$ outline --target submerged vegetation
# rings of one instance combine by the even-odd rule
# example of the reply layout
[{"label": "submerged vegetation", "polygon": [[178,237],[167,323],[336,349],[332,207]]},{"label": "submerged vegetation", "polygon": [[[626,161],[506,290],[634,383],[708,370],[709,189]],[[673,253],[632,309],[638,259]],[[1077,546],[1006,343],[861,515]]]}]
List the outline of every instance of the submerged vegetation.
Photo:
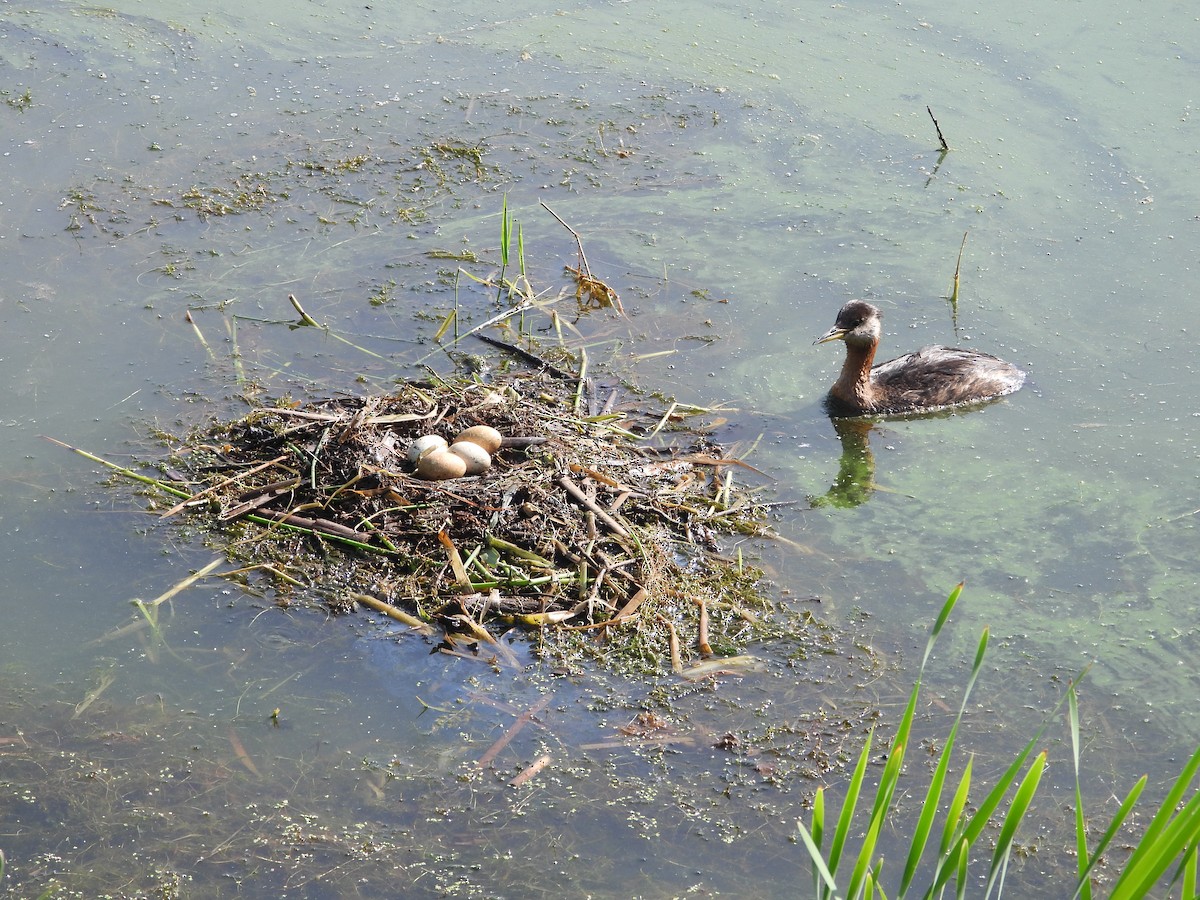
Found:
[{"label": "submerged vegetation", "polygon": [[30,89],[26,88],[21,94],[14,94],[10,91],[6,89],[0,89],[0,97],[7,106],[20,112],[24,112],[33,106],[32,94]]},{"label": "submerged vegetation", "polygon": [[[1072,868],[1077,898],[1196,897],[1200,752],[1192,754],[1144,827],[1133,827],[1146,778],[1139,780],[1112,815],[1085,812],[1080,784],[1084,778],[1075,682],[1065,692],[1075,788],[1074,817],[1062,825],[1062,854],[1038,852],[1018,841],[1023,824],[1034,816],[1046,767],[1048,719],[980,797],[976,758],[959,759],[959,727],[970,714],[990,635],[983,633],[952,726],[923,762],[915,728],[927,664],[962,590],[954,589],[932,629],[918,679],[895,729],[876,712],[817,703],[824,690],[816,681],[788,694],[786,707],[711,683],[659,682],[638,696],[594,680],[587,709],[564,700],[571,692],[546,675],[470,683],[430,681],[423,730],[456,734],[440,754],[415,753],[389,728],[363,746],[330,731],[328,748],[305,733],[329,714],[305,709],[304,694],[279,676],[312,653],[306,644],[288,648],[257,671],[242,669],[244,639],[218,651],[163,644],[170,632],[140,632],[171,667],[189,673],[216,664],[232,705],[216,718],[195,715],[175,692],[123,702],[115,661],[93,673],[91,686],[31,685],[0,675],[0,761],[0,816],[8,825],[3,890],[21,897],[238,896],[252,878],[257,892],[299,892],[317,885],[338,896],[496,896],[498,885],[621,885],[655,897],[682,893],[678,879],[620,872],[623,857],[588,853],[568,841],[548,871],[545,831],[524,817],[531,803],[579,816],[581,840],[594,828],[619,837],[628,854],[647,851],[668,833],[741,848],[717,869],[695,866],[715,893],[732,891],[749,877],[766,893],[788,884],[797,895],[818,897],[1001,896],[1012,869],[1023,865],[1020,896],[1040,896],[1038,873],[1058,864]],[[851,739],[872,723],[849,779],[839,778]],[[826,782],[812,800],[810,824],[801,824],[790,847],[788,832],[814,783]],[[144,607],[163,611],[193,577]],[[767,671],[755,676],[795,682],[795,672]],[[427,666],[443,670],[462,661],[435,657]],[[872,769],[880,772],[873,798],[867,788]],[[812,869],[812,889],[802,889],[804,868]],[[679,778],[679,760],[688,759],[689,778]],[[827,652],[844,659],[847,649],[830,644]]]},{"label": "submerged vegetation", "polygon": [[[220,633],[201,620],[219,618],[191,593],[145,604],[161,613],[159,636],[147,626],[104,644],[117,654],[81,684],[33,685],[0,672],[0,804],[7,868],[0,896],[80,898],[291,896],[425,897],[513,895],[508,886],[549,885],[566,897],[582,885],[638,884],[644,896],[666,896],[677,879],[654,870],[628,872],[629,855],[650,852],[684,831],[711,846],[733,844],[744,849],[712,883],[730,887],[752,875],[752,858],[763,850],[790,855],[789,870],[799,871],[787,834],[805,785],[839,768],[868,710],[815,703],[832,671],[852,682],[872,674],[830,630],[814,629],[813,666],[799,661],[746,675],[752,684],[772,679],[775,699],[734,690],[729,678],[635,680],[560,673],[550,664],[490,678],[486,667],[438,654],[420,661],[426,675],[416,684],[397,684],[397,693],[418,692],[423,707],[405,703],[364,733],[359,697],[332,698],[313,681],[347,674],[338,637],[317,653],[310,639],[278,644],[262,661],[246,658],[247,642],[289,620],[320,630],[320,616],[266,609],[250,610],[260,627],[241,625],[213,648],[187,642],[196,627],[208,638]],[[385,690],[388,672],[379,655],[379,677],[351,672],[355,693]],[[214,694],[200,715],[187,688],[199,680]],[[541,810],[576,823],[572,833],[549,832]],[[593,853],[581,841],[617,841],[625,854]],[[147,655],[135,669],[122,648],[131,638]],[[409,634],[398,652],[419,656],[422,644]],[[163,693],[129,698],[151,681],[167,686]],[[792,697],[787,713],[775,706],[779,696]],[[186,624],[185,609],[199,604],[199,615]],[[172,677],[152,678],[155,664]]]}]

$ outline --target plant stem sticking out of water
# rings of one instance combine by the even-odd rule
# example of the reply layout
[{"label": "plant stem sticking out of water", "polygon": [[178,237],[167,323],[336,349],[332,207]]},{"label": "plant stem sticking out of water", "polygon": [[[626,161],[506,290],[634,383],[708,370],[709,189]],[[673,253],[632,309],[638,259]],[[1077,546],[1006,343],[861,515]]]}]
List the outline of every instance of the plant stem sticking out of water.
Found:
[{"label": "plant stem sticking out of water", "polygon": [[957,321],[958,304],[960,289],[960,280],[961,264],[967,238],[969,232],[965,232],[961,244],[952,281],[952,289],[947,299],[951,306],[952,316],[952,323],[956,336],[958,332]]},{"label": "plant stem sticking out of water", "polygon": [[542,201],[541,206],[571,233],[576,242],[579,258],[578,268],[567,266],[566,268],[575,278],[577,287],[576,300],[586,297],[589,302],[593,302],[598,306],[613,306],[622,316],[626,315],[617,292],[592,274],[583,247],[580,235],[563,219],[546,204]]},{"label": "plant stem sticking out of water", "polygon": [[299,325],[320,328],[324,328],[304,310],[297,297],[293,294],[288,294],[288,300],[300,316]]},{"label": "plant stem sticking out of water", "polygon": [[949,152],[950,148],[940,128],[940,126],[929,105],[927,105],[926,109],[935,127],[940,145],[941,152],[945,153]]},{"label": "plant stem sticking out of water", "polygon": [[300,320],[291,327],[296,328],[307,326],[317,328],[323,331],[332,338],[367,355],[380,359],[385,359],[382,355],[357,344],[334,332],[327,326],[318,322],[308,314],[294,294],[288,294],[288,300],[300,316]]},{"label": "plant stem sticking out of water", "polygon": [[497,285],[497,302],[501,301],[503,294],[505,272],[508,266],[510,253],[510,244],[512,236],[512,226],[507,207],[507,193],[502,198],[501,240],[500,244],[501,258],[501,267]]}]

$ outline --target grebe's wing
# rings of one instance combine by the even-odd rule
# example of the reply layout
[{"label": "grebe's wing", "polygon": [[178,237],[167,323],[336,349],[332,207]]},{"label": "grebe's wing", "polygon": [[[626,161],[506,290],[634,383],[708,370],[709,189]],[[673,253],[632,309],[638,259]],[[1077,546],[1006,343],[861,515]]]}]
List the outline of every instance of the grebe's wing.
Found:
[{"label": "grebe's wing", "polygon": [[875,366],[871,373],[872,380],[885,394],[893,407],[934,408],[983,400],[1011,393],[1020,388],[1025,379],[1025,373],[1011,364],[989,354],[967,349],[930,346]]}]

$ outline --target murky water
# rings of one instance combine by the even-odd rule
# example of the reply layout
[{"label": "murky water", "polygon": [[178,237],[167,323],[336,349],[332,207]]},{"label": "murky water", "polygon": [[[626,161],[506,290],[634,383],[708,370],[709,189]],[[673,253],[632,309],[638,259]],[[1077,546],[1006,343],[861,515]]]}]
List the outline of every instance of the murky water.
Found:
[{"label": "murky water", "polygon": [[[808,869],[790,834],[820,776],[857,750],[828,719],[895,720],[940,601],[959,578],[969,587],[929,679],[935,691],[953,695],[984,624],[995,636],[971,731],[980,751],[1011,755],[1089,661],[1082,702],[1097,804],[1151,766],[1152,783],[1168,782],[1196,743],[1198,431],[1193,344],[1200,195],[1192,111],[1200,27],[1189,9],[1165,2],[1064,8],[1023,2],[989,14],[930,4],[834,6],[591,3],[549,12],[536,5],[383,7],[89,6],[31,3],[0,18],[0,236],[6,249],[0,297],[2,607],[0,781],[9,883],[28,896],[56,880],[78,895],[323,896],[416,894],[665,896],[694,891],[789,893]],[[760,646],[767,672],[714,686],[612,683],[601,673],[507,672],[431,654],[423,641],[364,618],[329,621],[303,602],[284,609],[269,581],[201,581],[145,621],[127,601],[154,598],[214,557],[198,538],[147,516],[129,490],[100,487],[101,468],[42,439],[45,434],[117,462],[162,455],[152,435],[243,410],[242,395],[374,390],[430,364],[427,341],[454,302],[453,267],[431,250],[495,256],[502,194],[521,222],[534,281],[556,289],[574,243],[537,205],[544,200],[582,232],[592,266],[620,291],[631,318],[580,317],[592,359],[690,403],[728,407],[722,441],[758,445],[750,461],[773,476],[781,545],[747,545],[797,605],[814,596],[831,656]],[[873,464],[837,487],[844,443],[819,407],[841,350],[810,345],[854,295],[884,307],[886,354],[933,342],[975,345],[1026,366],[1032,381],[1019,395],[971,414],[879,424],[866,437]],[[1040,886],[1063,879],[1055,813],[1071,779],[1055,729],[1049,794],[1020,877]],[[293,328],[288,292],[345,341]],[[479,322],[493,310],[483,292],[459,291],[464,313]],[[477,761],[532,708],[538,712],[484,768]],[[944,300],[966,232],[958,315]],[[544,773],[515,788],[507,782],[544,754]],[[663,731],[635,721],[637,711],[671,715]],[[953,149],[939,156],[929,105]],[[934,707],[923,727],[934,737],[944,724]]]}]

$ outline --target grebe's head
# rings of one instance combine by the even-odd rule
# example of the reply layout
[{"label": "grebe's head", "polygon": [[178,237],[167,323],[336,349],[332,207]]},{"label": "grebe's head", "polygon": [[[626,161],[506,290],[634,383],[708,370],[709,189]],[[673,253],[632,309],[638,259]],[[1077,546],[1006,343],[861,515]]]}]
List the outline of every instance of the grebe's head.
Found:
[{"label": "grebe's head", "polygon": [[851,345],[870,345],[878,343],[881,333],[881,311],[873,305],[861,300],[854,300],[845,304],[839,312],[834,325],[826,334],[813,343],[817,344],[837,340],[842,340]]}]

